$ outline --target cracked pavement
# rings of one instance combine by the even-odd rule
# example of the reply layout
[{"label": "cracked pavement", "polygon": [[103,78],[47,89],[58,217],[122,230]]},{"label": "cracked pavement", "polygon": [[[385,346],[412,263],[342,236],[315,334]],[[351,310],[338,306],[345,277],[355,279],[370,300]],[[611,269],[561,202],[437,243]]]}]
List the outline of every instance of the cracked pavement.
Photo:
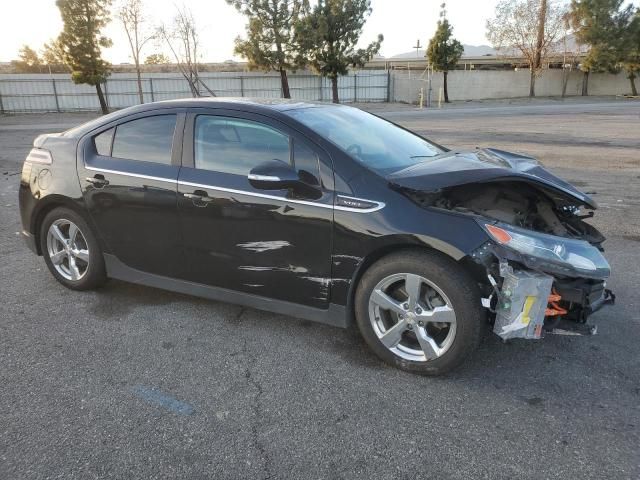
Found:
[{"label": "cracked pavement", "polygon": [[[535,478],[640,479],[640,323],[638,286],[640,282],[640,170],[639,101],[587,101],[460,105],[438,111],[422,111],[403,105],[364,106],[452,148],[494,147],[533,154],[554,171],[594,195],[601,207],[593,221],[609,238],[605,244],[614,272],[610,285],[619,297],[616,305],[597,314],[598,335],[587,338],[552,336],[538,342],[502,343],[490,333],[469,362],[447,378],[422,378],[387,367],[368,352],[357,333],[263,312],[114,281],[96,292],[73,292],[54,282],[41,259],[32,255],[22,244],[17,206],[18,172],[36,134],[64,129],[93,117],[89,114],[0,115],[0,479],[88,478],[291,479]],[[156,404],[135,393],[140,385],[159,395]]]}]

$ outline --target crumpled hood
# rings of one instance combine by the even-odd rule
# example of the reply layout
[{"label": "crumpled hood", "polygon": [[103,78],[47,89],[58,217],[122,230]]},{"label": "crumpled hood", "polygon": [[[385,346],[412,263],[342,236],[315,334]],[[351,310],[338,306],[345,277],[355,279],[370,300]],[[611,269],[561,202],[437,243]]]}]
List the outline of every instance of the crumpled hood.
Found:
[{"label": "crumpled hood", "polygon": [[549,172],[534,158],[490,148],[467,152],[447,152],[392,174],[387,178],[392,185],[417,191],[437,191],[444,188],[467,184],[500,181],[523,181],[543,188],[566,202],[583,205],[593,209],[598,208],[595,201],[572,185]]}]

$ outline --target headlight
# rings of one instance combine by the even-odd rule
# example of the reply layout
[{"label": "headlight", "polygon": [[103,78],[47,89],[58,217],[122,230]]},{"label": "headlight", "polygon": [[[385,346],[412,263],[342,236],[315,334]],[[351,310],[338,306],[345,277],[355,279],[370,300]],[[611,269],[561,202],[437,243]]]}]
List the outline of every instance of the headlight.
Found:
[{"label": "headlight", "polygon": [[500,223],[491,224],[484,221],[478,221],[493,240],[502,246],[520,253],[524,263],[547,272],[571,276],[577,276],[602,279],[607,278],[610,273],[610,266],[599,250],[586,241],[566,238],[540,233]]}]

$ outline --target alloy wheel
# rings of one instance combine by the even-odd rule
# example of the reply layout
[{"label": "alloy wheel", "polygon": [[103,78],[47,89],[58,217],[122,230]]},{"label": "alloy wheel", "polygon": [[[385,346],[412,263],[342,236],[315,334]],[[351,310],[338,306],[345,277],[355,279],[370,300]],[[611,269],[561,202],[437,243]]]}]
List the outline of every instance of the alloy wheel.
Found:
[{"label": "alloy wheel", "polygon": [[76,224],[66,219],[58,219],[52,223],[47,232],[47,249],[49,258],[55,269],[65,280],[78,281],[84,277],[89,267],[89,250],[87,242],[83,234]]},{"label": "alloy wheel", "polygon": [[456,316],[450,300],[438,286],[420,275],[405,273],[399,273],[385,277],[379,282],[371,292],[369,300],[369,317],[373,330],[382,344],[394,354],[404,359],[419,362],[426,362],[440,357],[450,349],[456,334]]}]

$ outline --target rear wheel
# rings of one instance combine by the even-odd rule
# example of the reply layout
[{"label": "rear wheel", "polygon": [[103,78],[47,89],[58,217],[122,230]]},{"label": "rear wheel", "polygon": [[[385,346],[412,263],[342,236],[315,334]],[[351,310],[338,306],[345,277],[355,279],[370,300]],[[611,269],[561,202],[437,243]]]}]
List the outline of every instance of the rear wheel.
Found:
[{"label": "rear wheel", "polygon": [[48,268],[56,279],[66,287],[77,290],[86,290],[98,287],[106,281],[106,276],[103,256],[97,240],[88,224],[81,215],[68,208],[60,207],[49,212],[43,221],[40,236],[40,246]]},{"label": "rear wheel", "polygon": [[480,306],[480,294],[474,281],[457,263],[435,252],[417,251],[405,251],[385,257],[369,268],[362,278],[356,293],[356,319],[360,330],[366,342],[378,356],[388,363],[407,371],[429,375],[443,374],[460,364],[479,343],[484,314]]}]

